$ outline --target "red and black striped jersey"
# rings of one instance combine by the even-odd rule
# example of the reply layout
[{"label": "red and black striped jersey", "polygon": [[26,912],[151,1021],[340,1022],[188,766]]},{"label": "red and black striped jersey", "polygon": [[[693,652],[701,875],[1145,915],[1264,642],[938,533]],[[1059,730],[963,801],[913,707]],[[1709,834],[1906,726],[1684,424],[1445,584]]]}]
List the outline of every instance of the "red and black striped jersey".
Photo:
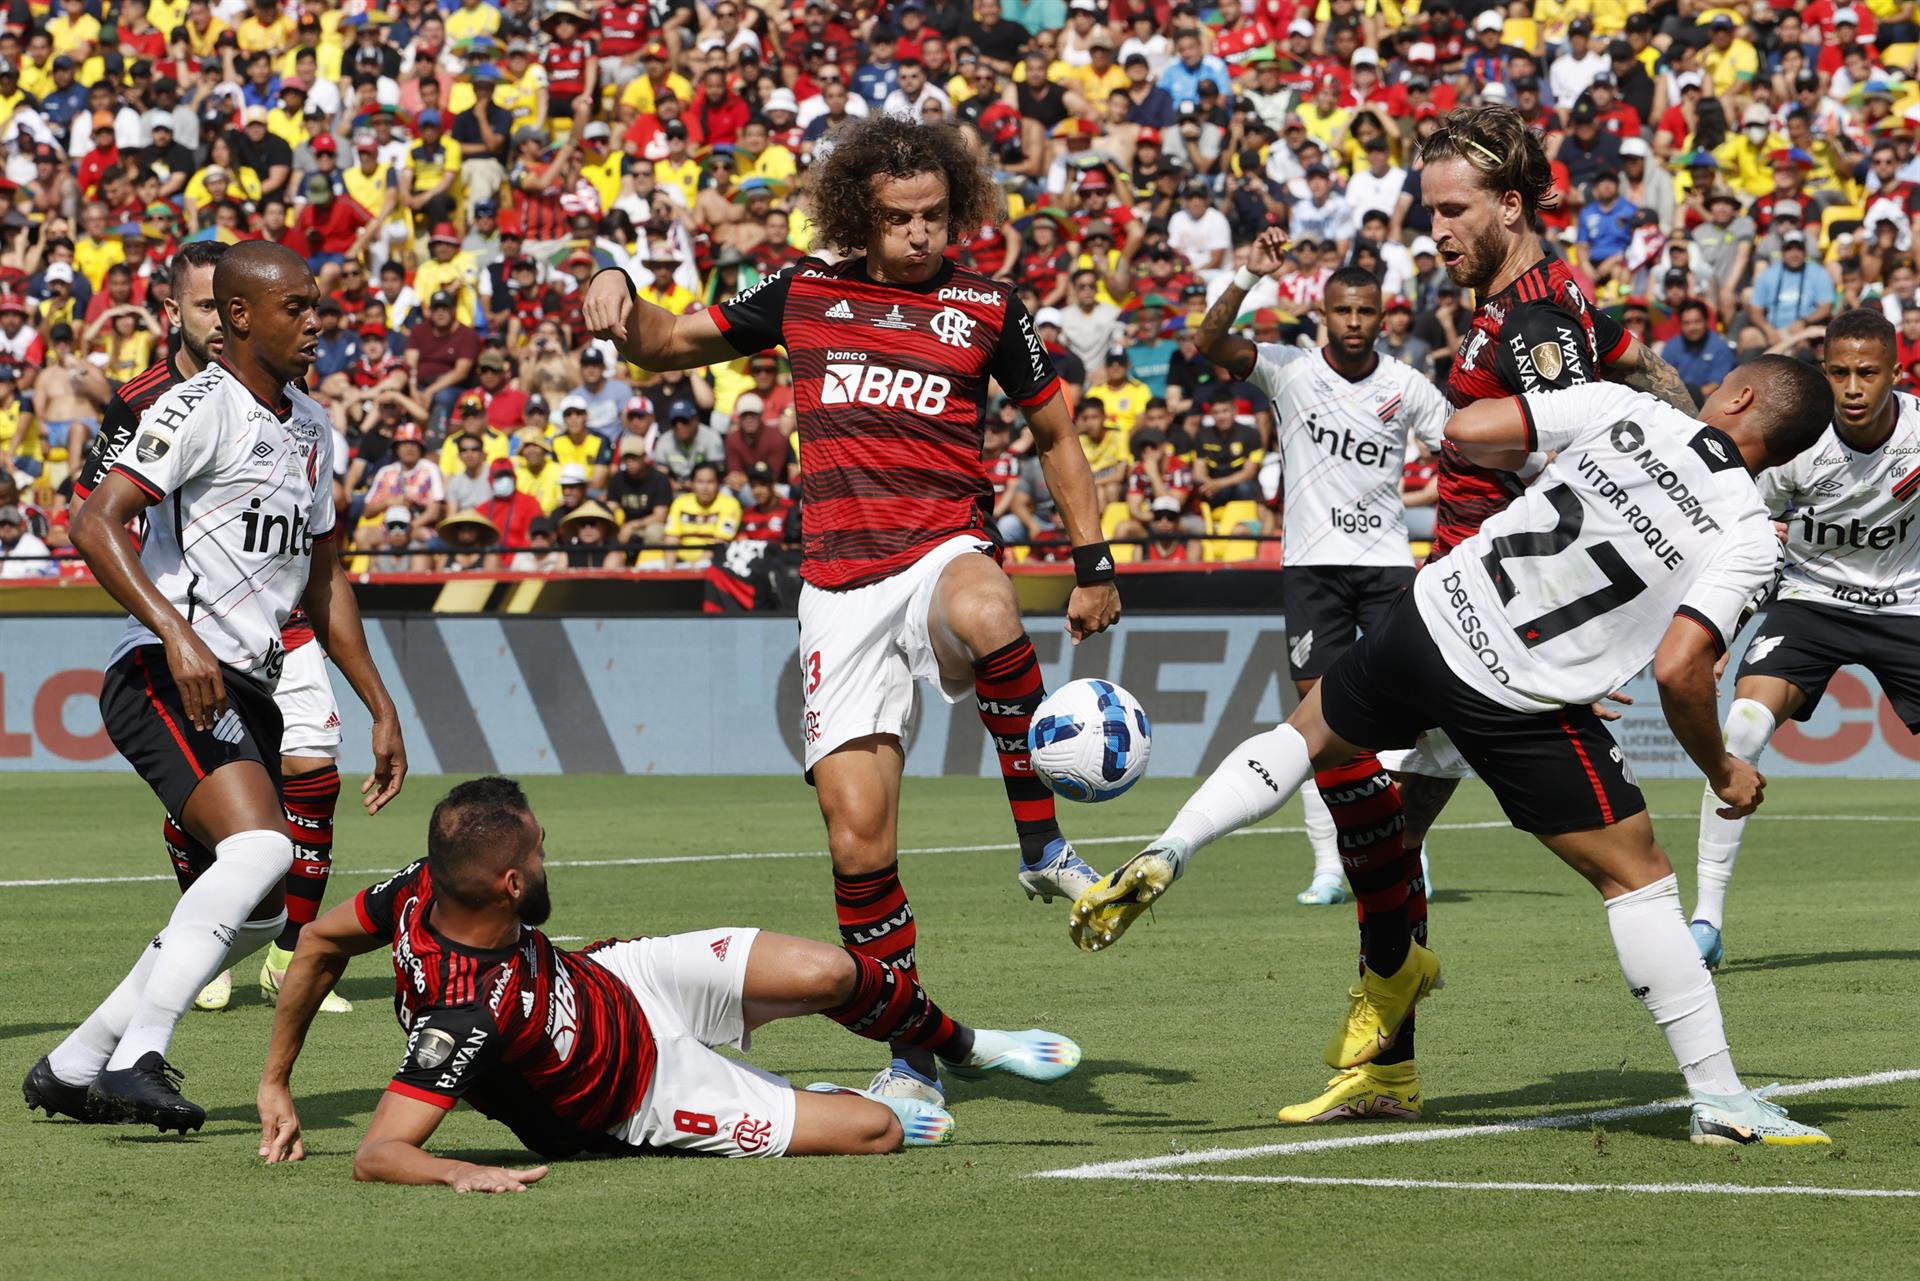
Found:
[{"label": "red and black striped jersey", "polygon": [[1038,406],[1053,397],[1060,381],[1027,313],[1009,285],[947,262],[922,285],[877,284],[869,277],[864,256],[833,265],[809,256],[708,311],[734,348],[745,356],[783,344],[790,358],[802,456],[803,579],[819,588],[848,589],[880,581],[910,566],[931,547],[957,534],[987,531],[993,490],[982,459],[982,420],[990,379],[1023,409]]},{"label": "red and black striped jersey", "polygon": [[[1601,367],[1622,357],[1632,339],[1617,322],[1592,308],[1564,261],[1542,259],[1505,289],[1480,304],[1449,373],[1444,392],[1456,409],[1477,401],[1584,384],[1599,379]],[[1436,529],[1429,560],[1437,559],[1477,531],[1483,520],[1506,508],[1525,486],[1515,475],[1474,465],[1449,442],[1440,453]]]},{"label": "red and black striped jersey", "polygon": [[550,1158],[586,1151],[617,1153],[633,1150],[608,1132],[639,1109],[653,1076],[656,1054],[653,1034],[636,996],[612,972],[578,953],[557,948],[537,929],[524,926],[515,945],[496,950],[473,949],[441,936],[430,921],[433,893],[428,865],[422,859],[356,896],[353,905],[363,929],[392,943],[396,1016],[408,1033],[407,1053],[388,1089],[450,1110],[463,1097],[479,1112],[508,1126],[528,1148]]}]

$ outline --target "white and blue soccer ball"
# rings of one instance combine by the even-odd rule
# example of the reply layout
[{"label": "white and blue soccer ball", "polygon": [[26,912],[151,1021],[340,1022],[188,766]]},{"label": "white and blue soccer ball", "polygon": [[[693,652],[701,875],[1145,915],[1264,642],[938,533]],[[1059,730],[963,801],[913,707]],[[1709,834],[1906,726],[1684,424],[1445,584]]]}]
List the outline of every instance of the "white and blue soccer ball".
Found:
[{"label": "white and blue soccer ball", "polygon": [[1129,692],[1110,681],[1082,678],[1067,683],[1048,696],[1036,710],[1029,732],[1029,750],[1036,775],[1058,795],[1074,801],[1095,802],[1110,800],[1127,791],[1146,772],[1151,750],[1151,725],[1143,708]]}]

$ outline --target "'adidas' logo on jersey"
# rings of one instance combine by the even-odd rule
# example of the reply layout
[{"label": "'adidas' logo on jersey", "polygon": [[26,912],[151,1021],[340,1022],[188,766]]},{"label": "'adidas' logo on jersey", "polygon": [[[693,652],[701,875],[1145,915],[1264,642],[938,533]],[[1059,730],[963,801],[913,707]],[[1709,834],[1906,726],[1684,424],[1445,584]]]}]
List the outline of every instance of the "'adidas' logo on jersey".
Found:
[{"label": "'adidas' logo on jersey", "polygon": [[841,299],[826,311],[825,317],[829,319],[844,320],[854,320],[854,314],[847,300]]},{"label": "'adidas' logo on jersey", "polygon": [[729,935],[712,941],[709,946],[717,960],[724,961],[728,952],[731,936]]}]

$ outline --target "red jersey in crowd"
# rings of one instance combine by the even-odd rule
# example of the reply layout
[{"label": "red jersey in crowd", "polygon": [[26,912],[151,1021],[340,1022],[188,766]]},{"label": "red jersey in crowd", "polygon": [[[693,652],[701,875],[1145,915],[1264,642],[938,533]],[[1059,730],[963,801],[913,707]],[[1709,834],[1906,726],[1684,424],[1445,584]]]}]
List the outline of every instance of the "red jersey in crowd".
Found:
[{"label": "red jersey in crowd", "polygon": [[[1178,455],[1168,454],[1162,458],[1161,477],[1163,488],[1168,491],[1178,491],[1167,496],[1179,496],[1185,504],[1191,505],[1194,477],[1189,463]],[[1144,464],[1135,462],[1128,476],[1126,492],[1129,497],[1137,497],[1149,505],[1156,496],[1151,478]]]},{"label": "red jersey in crowd", "polygon": [[483,1115],[506,1124],[525,1145],[544,1156],[633,1150],[607,1132],[637,1112],[653,1076],[657,1048],[645,1015],[632,989],[588,956],[555,947],[540,930],[524,925],[515,944],[494,951],[472,948],[445,938],[432,925],[433,886],[425,859],[355,896],[354,910],[367,933],[392,942],[396,1015],[407,1032],[407,1056],[387,1089],[449,1110],[463,1098]]},{"label": "red jersey in crowd", "polygon": [[594,58],[593,46],[589,40],[578,39],[563,43],[556,41],[549,45],[541,60],[547,75],[553,115],[569,114],[571,101],[585,93],[588,63]]},{"label": "red jersey in crowd", "polygon": [[[1592,309],[1564,261],[1542,259],[1499,293],[1480,304],[1452,364],[1444,391],[1456,409],[1477,401],[1596,382],[1601,367],[1622,357],[1632,338],[1615,320]],[[1484,520],[1507,507],[1525,486],[1517,476],[1471,463],[1448,441],[1440,457],[1436,531],[1428,561],[1436,560],[1478,530]]]},{"label": "red jersey in crowd", "polygon": [[869,279],[864,256],[832,264],[808,257],[708,312],[735,350],[747,356],[780,344],[789,351],[804,469],[803,579],[818,587],[841,590],[880,581],[914,564],[927,550],[955,535],[984,531],[992,493],[982,460],[981,415],[991,378],[1021,407],[1036,407],[1055,395],[1060,382],[1025,309],[1007,285],[943,261],[931,279],[919,285],[880,284]]},{"label": "red jersey in crowd", "polygon": [[647,3],[612,3],[599,10],[597,20],[600,32],[598,53],[605,57],[628,57],[639,53],[646,43],[650,28]]},{"label": "red jersey in crowd", "polygon": [[772,498],[767,508],[753,507],[744,510],[738,538],[755,541],[779,542],[784,539],[787,522],[793,509],[792,500]]}]

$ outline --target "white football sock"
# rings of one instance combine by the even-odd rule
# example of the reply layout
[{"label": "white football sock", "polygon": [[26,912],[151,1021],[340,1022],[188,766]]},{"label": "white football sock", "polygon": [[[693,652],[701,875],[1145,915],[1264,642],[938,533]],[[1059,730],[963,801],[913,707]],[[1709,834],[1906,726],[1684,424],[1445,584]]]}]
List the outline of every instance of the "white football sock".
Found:
[{"label": "white football sock", "polygon": [[108,1062],[109,1070],[129,1068],[147,1051],[165,1053],[174,1028],[200,990],[228,964],[228,955],[251,937],[249,953],[272,937],[253,937],[267,923],[248,921],[252,910],[283,880],[292,863],[293,849],[286,831],[253,830],[232,835],[215,846],[215,863],[183,894],[176,905],[143,994]]},{"label": "white football sock", "polygon": [[1290,726],[1284,724],[1248,739],[1233,750],[1183,806],[1165,832],[1163,842],[1172,848],[1178,870],[1199,847],[1272,814],[1311,778],[1313,771],[1305,739]]},{"label": "white football sock", "polygon": [[1315,881],[1326,879],[1340,880],[1344,874],[1338,851],[1336,826],[1329,808],[1315,785],[1310,781],[1299,790],[1305,816],[1305,825],[1313,856],[1313,877]]},{"label": "white football sock", "polygon": [[[1708,787],[1703,793],[1697,854],[1697,902],[1691,919],[1703,921],[1719,929],[1723,920],[1726,894],[1741,846],[1746,819],[1725,820],[1715,812],[1725,804]],[[1758,761],[1776,728],[1775,718],[1765,705],[1744,697],[1733,702],[1725,724],[1725,739],[1729,753],[1752,764]]]},{"label": "white football sock", "polygon": [[58,1079],[70,1085],[88,1085],[102,1071],[144,994],[146,984],[159,957],[164,933],[142,948],[140,958],[111,994],[49,1056],[50,1066]]},{"label": "white football sock", "polygon": [[1733,1068],[1714,986],[1682,915],[1676,877],[1671,874],[1657,882],[1606,901],[1608,920],[1622,972],[1633,995],[1643,1003],[1659,1025],[1690,1088],[1716,1094],[1736,1094],[1743,1088]]}]

